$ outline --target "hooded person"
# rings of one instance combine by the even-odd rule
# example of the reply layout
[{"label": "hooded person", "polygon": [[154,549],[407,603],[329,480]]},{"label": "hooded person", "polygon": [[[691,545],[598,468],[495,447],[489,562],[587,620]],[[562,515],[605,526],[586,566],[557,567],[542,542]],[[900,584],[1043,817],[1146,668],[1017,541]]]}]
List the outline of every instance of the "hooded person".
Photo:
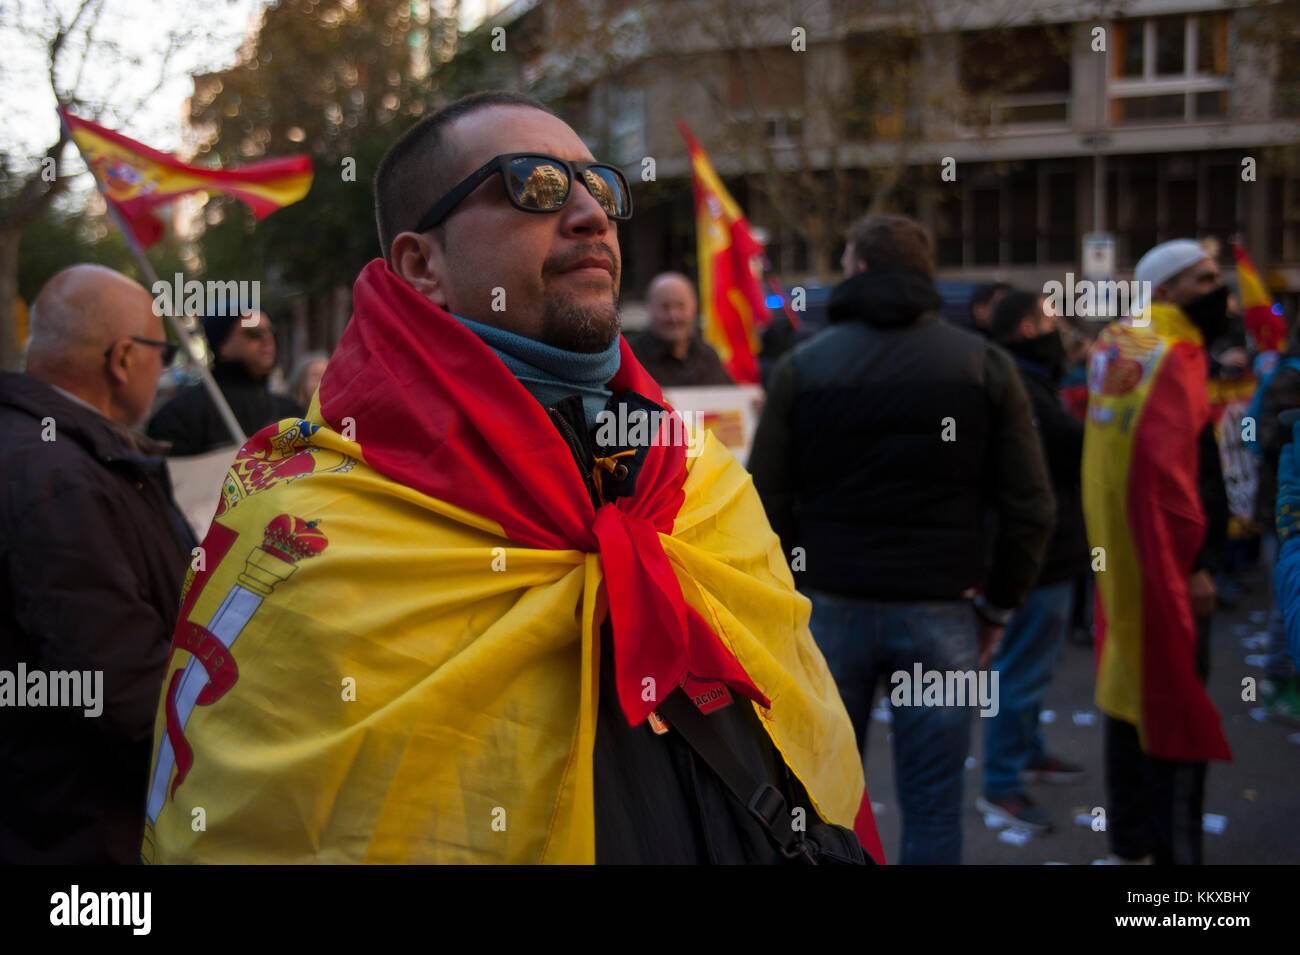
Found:
[{"label": "hooded person", "polygon": [[975,674],[987,665],[1009,620],[1033,588],[1052,529],[1054,505],[1049,477],[1029,398],[1008,353],[986,338],[958,328],[939,317],[932,240],[920,223],[900,215],[865,215],[850,225],[841,262],[846,278],[830,294],[829,329],[787,353],[774,367],[748,462],[759,496],[812,608],[812,631],[834,674],[859,740],[865,744],[877,685],[889,682],[898,797],[902,816],[900,863],[956,865],[962,858],[962,792],[974,710],[966,693],[912,699],[898,678],[924,673]]},{"label": "hooded person", "polygon": [[1231,759],[1218,714],[1207,693],[1209,618],[1215,599],[1212,571],[1216,546],[1226,534],[1226,501],[1207,397],[1207,347],[1225,329],[1227,293],[1215,262],[1196,241],[1176,240],[1155,247],[1140,259],[1134,274],[1144,292],[1136,315],[1112,322],[1097,339],[1089,366],[1089,407],[1085,430],[1082,482],[1085,520],[1096,573],[1096,702],[1106,716],[1106,751],[1111,861],[1201,862],[1200,821],[1207,761]]},{"label": "hooded person", "polygon": [[[284,420],[250,438],[231,470],[205,546],[208,562],[188,580],[157,725],[142,857],[151,862],[778,862],[794,856],[862,860],[858,839],[881,858],[851,724],[808,628],[809,603],[799,595],[745,469],[708,433],[688,433],[617,331],[618,222],[631,214],[626,182],[616,168],[597,163],[568,126],[527,96],[492,91],[466,98],[420,121],[388,152],[375,177],[382,258],[367,264],[354,286],[354,312],[305,418]],[[205,807],[206,830],[191,826],[195,806]]]},{"label": "hooded person", "polygon": [[[211,372],[245,435],[251,435],[273,421],[302,414],[303,409],[294,399],[271,392],[267,383],[276,363],[276,345],[270,321],[264,312],[256,311],[247,317],[241,317],[245,309],[237,307],[228,314],[206,316],[202,323],[210,352],[214,357]],[[184,456],[202,454],[232,444],[234,440],[211,397],[201,382],[183,388],[154,415],[148,426],[149,437],[171,443],[171,455]]]}]

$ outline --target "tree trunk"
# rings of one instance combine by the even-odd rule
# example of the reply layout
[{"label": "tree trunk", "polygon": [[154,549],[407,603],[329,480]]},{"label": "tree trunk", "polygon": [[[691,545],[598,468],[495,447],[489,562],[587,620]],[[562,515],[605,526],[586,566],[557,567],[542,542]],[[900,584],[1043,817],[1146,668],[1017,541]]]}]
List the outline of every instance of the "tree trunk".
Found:
[{"label": "tree trunk", "polygon": [[18,341],[17,316],[18,280],[18,252],[21,229],[0,230],[0,370],[14,370],[18,368],[23,343]]},{"label": "tree trunk", "polygon": [[812,273],[820,280],[831,277],[833,281],[836,273],[832,260],[834,248],[833,238],[813,243],[810,248],[810,264]]}]

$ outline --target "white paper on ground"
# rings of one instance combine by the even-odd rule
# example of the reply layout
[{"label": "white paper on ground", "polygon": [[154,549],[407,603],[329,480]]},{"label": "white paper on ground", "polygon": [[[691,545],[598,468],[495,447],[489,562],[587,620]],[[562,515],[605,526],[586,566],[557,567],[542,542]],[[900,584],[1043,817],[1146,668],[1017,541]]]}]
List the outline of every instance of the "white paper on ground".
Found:
[{"label": "white paper on ground", "polygon": [[1022,846],[1031,840],[1032,834],[1029,830],[1018,827],[1010,827],[1001,831],[998,836],[999,841],[1018,846]]}]

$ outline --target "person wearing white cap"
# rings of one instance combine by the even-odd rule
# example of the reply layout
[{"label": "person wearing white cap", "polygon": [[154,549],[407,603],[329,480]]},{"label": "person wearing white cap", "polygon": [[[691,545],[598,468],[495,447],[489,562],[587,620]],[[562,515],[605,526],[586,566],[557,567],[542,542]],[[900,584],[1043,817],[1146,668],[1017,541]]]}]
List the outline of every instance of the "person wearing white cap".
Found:
[{"label": "person wearing white cap", "polygon": [[1227,294],[1214,259],[1195,241],[1179,239],[1156,246],[1140,259],[1134,273],[1142,291],[1139,314],[1111,323],[1100,335],[1091,355],[1082,480],[1085,520],[1096,573],[1097,705],[1104,712],[1109,862],[1201,863],[1201,805],[1208,761],[1232,759],[1218,713],[1207,693],[1209,621],[1216,600],[1212,571],[1218,542],[1226,535],[1226,499],[1207,395],[1207,348],[1225,331]]},{"label": "person wearing white cap", "polygon": [[1228,289],[1221,281],[1219,267],[1199,243],[1189,239],[1175,239],[1153,247],[1137,263],[1134,276],[1139,285],[1142,306],[1147,305],[1145,290],[1150,289],[1152,301],[1168,303],[1179,307],[1202,331],[1206,348],[1226,330]]}]

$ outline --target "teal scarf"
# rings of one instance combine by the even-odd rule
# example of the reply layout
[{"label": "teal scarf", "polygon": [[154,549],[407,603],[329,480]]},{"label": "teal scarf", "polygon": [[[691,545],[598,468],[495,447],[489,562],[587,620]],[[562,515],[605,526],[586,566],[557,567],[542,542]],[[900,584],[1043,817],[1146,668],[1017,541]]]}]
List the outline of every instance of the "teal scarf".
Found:
[{"label": "teal scarf", "polygon": [[604,386],[617,372],[620,366],[620,350],[618,337],[604,351],[590,354],[567,351],[507,331],[458,316],[454,316],[488,345],[520,382],[545,408],[553,406],[563,398],[576,395],[582,399],[588,429],[597,427],[597,415],[604,410],[612,393]]}]

